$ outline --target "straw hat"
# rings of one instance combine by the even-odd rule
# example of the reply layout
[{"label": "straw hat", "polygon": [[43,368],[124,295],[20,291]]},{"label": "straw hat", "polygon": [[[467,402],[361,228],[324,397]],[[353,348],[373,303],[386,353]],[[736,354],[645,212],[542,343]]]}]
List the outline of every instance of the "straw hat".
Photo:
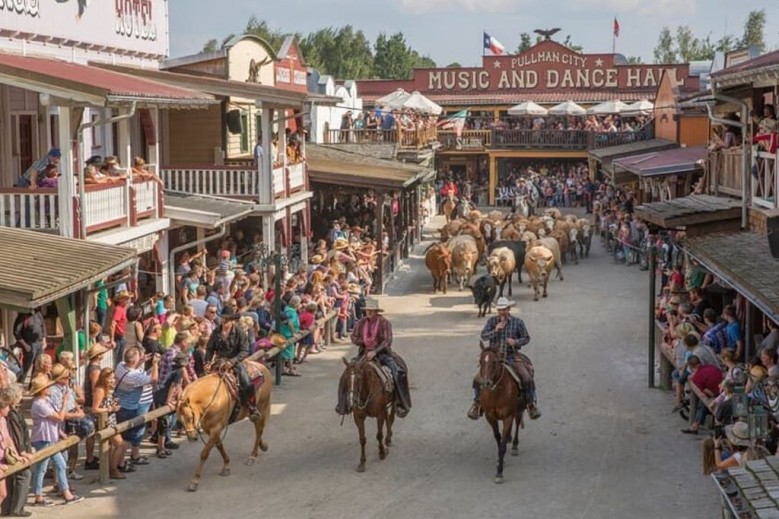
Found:
[{"label": "straw hat", "polygon": [[358,295],[362,294],[362,289],[359,284],[354,283],[350,283],[352,284],[349,284],[347,289],[349,293],[354,295]]},{"label": "straw hat", "polygon": [[747,423],[743,422],[738,422],[731,425],[725,426],[724,431],[729,441],[735,446],[749,446],[750,444],[749,427]]},{"label": "straw hat", "polygon": [[333,247],[334,250],[342,250],[349,247],[348,241],[344,238],[339,238],[335,240]]},{"label": "straw hat", "polygon": [[374,298],[366,298],[366,301],[364,309],[366,311],[371,311],[381,312],[385,311],[381,308],[380,308],[378,300]]},{"label": "straw hat", "polygon": [[497,310],[501,310],[509,308],[515,305],[515,301],[511,301],[504,297],[500,297],[497,302],[496,304],[496,308]]},{"label": "straw hat", "polygon": [[118,292],[115,297],[117,301],[125,299],[129,299],[131,298],[131,294],[127,291],[123,290],[123,291]]},{"label": "straw hat", "polygon": [[61,364],[57,363],[52,368],[50,376],[52,381],[56,382],[69,375],[70,375],[70,370]]},{"label": "straw hat", "polygon": [[315,265],[319,265],[320,264],[324,261],[324,257],[320,254],[314,254],[309,260],[310,263]]},{"label": "straw hat", "polygon": [[287,339],[282,335],[278,333],[274,333],[271,337],[270,339],[273,346],[279,348],[283,348],[287,346]]},{"label": "straw hat", "polygon": [[100,344],[95,344],[89,348],[87,352],[87,357],[89,361],[96,357],[105,353],[110,350],[108,348]]},{"label": "straw hat", "polygon": [[361,227],[357,226],[353,226],[351,229],[351,233],[363,233],[364,231]]},{"label": "straw hat", "polygon": [[38,375],[32,380],[30,389],[28,393],[33,396],[50,387],[57,381],[49,379],[46,375]]}]

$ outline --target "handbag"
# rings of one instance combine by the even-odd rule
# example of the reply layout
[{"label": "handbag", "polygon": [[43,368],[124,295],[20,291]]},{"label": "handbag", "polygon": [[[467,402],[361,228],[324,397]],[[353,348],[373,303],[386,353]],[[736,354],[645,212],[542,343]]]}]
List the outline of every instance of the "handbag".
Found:
[{"label": "handbag", "polygon": [[93,416],[86,415],[78,419],[65,420],[65,430],[67,435],[75,435],[82,439],[84,439],[94,434],[96,430],[95,422]]}]

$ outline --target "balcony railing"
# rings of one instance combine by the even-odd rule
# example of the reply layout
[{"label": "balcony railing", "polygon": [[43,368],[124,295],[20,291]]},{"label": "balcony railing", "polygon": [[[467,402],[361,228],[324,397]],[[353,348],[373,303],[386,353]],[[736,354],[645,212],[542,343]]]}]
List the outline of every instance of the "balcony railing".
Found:
[{"label": "balcony railing", "polygon": [[777,153],[771,153],[764,151],[760,151],[752,158],[753,162],[753,169],[756,173],[756,177],[752,176],[752,201],[753,205],[768,209],[772,209],[779,208],[779,204],[777,200],[777,195],[779,192],[779,177],[777,170]]},{"label": "balcony railing", "polygon": [[612,132],[597,132],[582,130],[527,130],[505,129],[492,129],[492,148],[518,148],[541,149],[585,150],[616,146],[644,140],[651,138],[651,133],[644,131]]},{"label": "balcony railing", "polygon": [[742,152],[741,148],[731,148],[709,153],[710,166],[712,173],[712,191],[738,197],[742,197],[743,183],[743,171]]},{"label": "balcony railing", "polygon": [[388,144],[397,142],[397,130],[393,129],[363,129],[331,129],[326,131],[324,135],[325,140],[325,144]]},{"label": "balcony railing", "polygon": [[[254,166],[247,165],[225,166],[198,165],[166,167],[161,168],[161,178],[165,189],[177,192],[198,195],[207,195],[258,201],[260,194],[259,173]],[[278,166],[273,168],[273,185],[276,199],[281,199],[306,188],[306,167],[304,161],[286,166]]]},{"label": "balcony railing", "polygon": [[492,132],[489,130],[463,130],[458,138],[456,131],[446,130],[440,130],[437,132],[438,140],[443,150],[480,151],[490,147],[492,143]]},{"label": "balcony railing", "polygon": [[[128,185],[126,179],[108,184],[94,184],[85,186],[85,195],[82,205],[75,196],[70,210],[74,218],[74,228],[72,234],[77,237],[81,237],[81,219],[84,220],[87,236],[106,229],[136,225],[142,220],[162,217],[164,212],[161,197],[160,184],[155,180],[137,181]],[[60,197],[57,189],[38,189],[34,191],[23,188],[1,188],[0,193],[0,225],[17,228],[58,232],[62,231],[59,205]]]}]

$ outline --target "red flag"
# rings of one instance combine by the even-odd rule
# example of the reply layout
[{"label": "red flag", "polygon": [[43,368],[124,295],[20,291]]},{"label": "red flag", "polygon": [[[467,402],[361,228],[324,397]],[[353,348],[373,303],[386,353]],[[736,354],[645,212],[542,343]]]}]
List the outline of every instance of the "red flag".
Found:
[{"label": "red flag", "polygon": [[616,17],[614,18],[613,27],[613,33],[615,37],[619,37],[620,33],[620,25]]}]

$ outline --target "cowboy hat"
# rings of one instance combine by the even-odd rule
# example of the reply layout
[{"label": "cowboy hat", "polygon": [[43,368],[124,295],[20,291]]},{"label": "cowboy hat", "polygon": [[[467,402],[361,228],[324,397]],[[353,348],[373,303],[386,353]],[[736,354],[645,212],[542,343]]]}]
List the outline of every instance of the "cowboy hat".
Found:
[{"label": "cowboy hat", "polygon": [[220,316],[224,320],[235,320],[240,318],[242,316],[236,313],[234,306],[229,305],[225,305]]},{"label": "cowboy hat", "polygon": [[353,226],[351,229],[351,232],[354,233],[363,233],[364,231],[361,227],[357,226]]},{"label": "cowboy hat", "polygon": [[100,344],[95,344],[89,348],[86,355],[89,361],[96,357],[105,353],[110,350],[108,348]]},{"label": "cowboy hat", "polygon": [[57,363],[52,367],[50,375],[51,380],[55,382],[60,380],[64,378],[70,374],[70,370],[61,364]]},{"label": "cowboy hat", "polygon": [[333,245],[333,249],[336,250],[341,250],[346,248],[349,246],[348,241],[344,238],[337,238],[334,243]]},{"label": "cowboy hat", "polygon": [[30,388],[28,393],[33,396],[50,387],[55,384],[56,380],[51,380],[45,375],[42,374],[37,376],[32,380]]},{"label": "cowboy hat", "polygon": [[509,308],[515,305],[515,301],[511,301],[504,297],[500,297],[497,302],[496,304],[496,308],[497,310],[501,310]]},{"label": "cowboy hat", "polygon": [[119,292],[115,295],[115,299],[118,300],[127,299],[131,299],[131,295],[128,291],[124,290]]},{"label": "cowboy hat", "polygon": [[750,444],[749,427],[747,423],[743,422],[738,422],[734,424],[725,426],[724,431],[729,441],[735,446],[749,446]]},{"label": "cowboy hat", "polygon": [[377,299],[369,297],[370,298],[366,298],[364,310],[366,311],[370,311],[383,312],[384,310],[379,306],[379,302]]},{"label": "cowboy hat", "polygon": [[188,366],[190,358],[188,354],[183,352],[179,352],[174,358],[172,363],[174,367],[180,368]]},{"label": "cowboy hat", "polygon": [[278,333],[274,333],[270,339],[273,346],[279,348],[285,348],[287,345],[287,339],[282,335]]},{"label": "cowboy hat", "polygon": [[362,293],[362,289],[359,284],[354,283],[350,283],[352,284],[349,284],[347,289],[349,293],[355,295],[359,295]]},{"label": "cowboy hat", "polygon": [[324,259],[324,257],[320,254],[315,254],[310,258],[309,262],[312,264],[317,265],[321,264]]}]

